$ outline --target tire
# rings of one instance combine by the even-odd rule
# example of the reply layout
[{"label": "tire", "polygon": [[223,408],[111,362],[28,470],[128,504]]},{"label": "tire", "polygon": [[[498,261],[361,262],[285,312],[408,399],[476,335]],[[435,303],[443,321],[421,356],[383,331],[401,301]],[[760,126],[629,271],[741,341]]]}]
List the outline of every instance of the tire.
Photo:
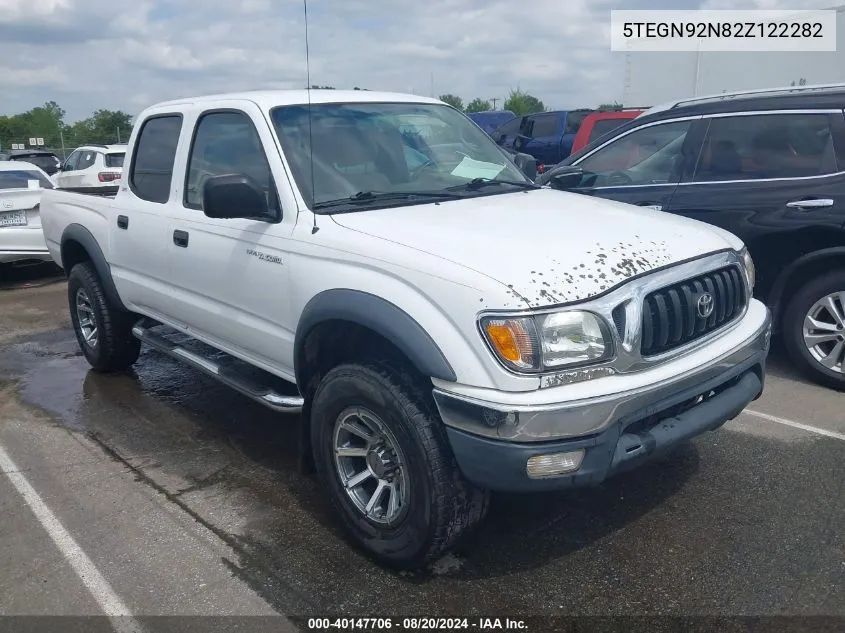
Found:
[{"label": "tire", "polygon": [[91,262],[84,262],[74,266],[68,277],[68,298],[72,324],[82,352],[94,370],[103,373],[123,371],[127,369],[137,361],[140,351],[140,341],[131,335],[132,321],[131,314],[115,308],[109,304],[101,282]]},{"label": "tire", "polygon": [[[311,413],[311,435],[316,471],[348,533],[356,544],[381,563],[398,569],[415,569],[423,566],[461,544],[485,516],[490,494],[473,486],[461,475],[441,421],[411,376],[384,363],[375,362],[364,364],[345,364],[330,370],[321,381],[314,395]],[[373,415],[381,425],[387,449],[379,458],[378,451],[358,448],[368,456],[335,458],[335,440],[346,446],[362,446],[362,437],[338,428],[342,418],[358,429],[373,430]],[[394,488],[386,488],[373,509],[373,516],[365,516],[367,492],[391,478],[397,492],[396,508],[392,504]],[[358,470],[371,473],[366,482],[348,492],[342,482]],[[385,463],[400,464],[392,473],[383,474]],[[379,481],[374,472],[386,478]]]},{"label": "tire", "polygon": [[[783,337],[785,348],[799,370],[816,383],[838,390],[845,390],[845,270],[837,270],[809,281],[791,298],[783,313]],[[809,334],[820,334],[831,338],[812,348],[813,342],[818,343],[819,339],[808,343],[805,339],[805,321],[810,316],[823,327],[810,329]],[[820,303],[827,298],[833,298],[833,306],[821,308]],[[828,367],[819,359],[827,355],[835,361]],[[838,314],[834,315],[834,309]]]}]

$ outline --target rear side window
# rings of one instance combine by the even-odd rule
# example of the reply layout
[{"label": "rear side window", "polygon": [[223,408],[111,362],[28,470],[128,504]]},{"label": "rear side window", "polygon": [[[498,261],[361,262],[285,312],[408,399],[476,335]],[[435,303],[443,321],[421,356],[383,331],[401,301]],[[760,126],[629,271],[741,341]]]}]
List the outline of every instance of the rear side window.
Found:
[{"label": "rear side window", "polygon": [[112,168],[122,168],[124,163],[125,153],[106,153],[105,156],[105,166]]},{"label": "rear side window", "polygon": [[531,136],[537,138],[553,136],[557,133],[558,127],[558,119],[557,115],[546,115],[542,116],[538,116],[533,119],[533,123],[531,131]]},{"label": "rear side window", "polygon": [[694,177],[694,181],[748,180],[818,176],[837,172],[837,164],[829,115],[825,113],[802,113],[798,114],[765,114],[742,116],[719,117],[711,119],[707,135],[703,144]]},{"label": "rear side window", "polygon": [[97,152],[90,150],[85,150],[81,152],[78,163],[76,169],[78,170],[82,170],[92,166],[96,160]]},{"label": "rear side window", "polygon": [[226,174],[242,174],[248,176],[256,186],[262,189],[266,196],[269,209],[276,210],[280,207],[271,171],[257,131],[249,117],[242,112],[226,111],[205,113],[197,123],[189,158],[186,180],[184,204],[191,208],[202,209],[204,183],[211,177]]},{"label": "rear side window", "polygon": [[143,124],[136,143],[129,182],[134,193],[140,198],[150,202],[163,203],[169,201],[174,162],[182,124],[182,115],[175,114],[149,118]]},{"label": "rear side window", "polygon": [[565,134],[577,134],[578,131],[585,118],[590,114],[590,111],[575,111],[567,113],[565,125]]}]

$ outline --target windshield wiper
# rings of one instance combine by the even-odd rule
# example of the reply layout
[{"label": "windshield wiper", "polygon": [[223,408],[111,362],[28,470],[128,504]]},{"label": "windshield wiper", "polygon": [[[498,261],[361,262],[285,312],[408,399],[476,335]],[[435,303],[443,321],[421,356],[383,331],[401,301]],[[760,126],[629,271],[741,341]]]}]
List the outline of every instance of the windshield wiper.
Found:
[{"label": "windshield wiper", "polygon": [[474,178],[469,181],[460,185],[451,186],[446,188],[447,191],[464,190],[477,190],[490,185],[506,185],[515,186],[527,190],[538,189],[542,187],[532,182],[526,182],[485,178]]},{"label": "windshield wiper", "polygon": [[347,205],[365,205],[370,203],[393,200],[409,200],[417,198],[446,199],[456,199],[462,197],[458,194],[454,193],[422,191],[413,191],[409,192],[405,191],[386,192],[372,191],[360,191],[348,197],[320,202],[313,205],[313,209],[322,209]]}]

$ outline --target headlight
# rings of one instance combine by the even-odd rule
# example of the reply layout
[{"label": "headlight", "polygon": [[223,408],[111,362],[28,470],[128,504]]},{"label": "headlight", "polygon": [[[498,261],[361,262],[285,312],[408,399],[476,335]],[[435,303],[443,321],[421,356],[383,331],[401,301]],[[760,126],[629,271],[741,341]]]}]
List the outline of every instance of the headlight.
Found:
[{"label": "headlight", "polygon": [[529,317],[510,318],[504,317],[484,317],[481,322],[481,329],[492,350],[506,366],[516,371],[534,373],[572,366],[594,364],[608,359],[612,356],[613,350],[607,327],[601,318],[590,312],[573,310]]},{"label": "headlight", "polygon": [[747,247],[744,247],[740,253],[742,257],[744,269],[745,269],[747,281],[749,289],[749,293],[753,292],[754,287],[756,280],[756,269]]}]

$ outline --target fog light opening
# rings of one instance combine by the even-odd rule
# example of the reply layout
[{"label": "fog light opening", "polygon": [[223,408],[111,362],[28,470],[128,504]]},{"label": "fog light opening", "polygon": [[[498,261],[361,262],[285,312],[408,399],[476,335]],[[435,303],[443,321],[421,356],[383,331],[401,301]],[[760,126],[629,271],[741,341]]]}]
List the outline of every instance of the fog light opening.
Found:
[{"label": "fog light opening", "polygon": [[535,455],[527,460],[526,470],[527,474],[530,478],[535,479],[559,476],[577,471],[581,466],[585,453],[584,448],[574,451],[541,455]]}]

